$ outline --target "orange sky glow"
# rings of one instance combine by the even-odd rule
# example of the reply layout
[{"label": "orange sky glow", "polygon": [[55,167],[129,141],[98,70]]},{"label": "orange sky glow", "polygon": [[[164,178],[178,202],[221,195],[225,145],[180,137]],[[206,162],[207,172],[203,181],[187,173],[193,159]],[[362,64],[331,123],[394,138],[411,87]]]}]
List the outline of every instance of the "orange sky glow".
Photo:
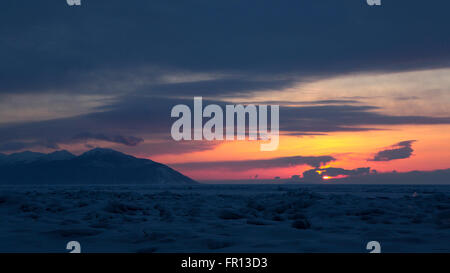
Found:
[{"label": "orange sky glow", "polygon": [[[331,155],[337,159],[322,167],[336,167],[350,169],[361,167],[370,167],[380,172],[389,172],[395,170],[401,172],[417,170],[432,170],[448,168],[450,160],[450,125],[426,125],[421,126],[398,126],[386,127],[378,131],[331,133],[327,135],[297,137],[293,136],[281,136],[279,150],[271,152],[260,152],[258,141],[237,141],[223,142],[211,150],[188,153],[182,156],[176,155],[161,155],[152,159],[170,164],[186,162],[223,161],[258,159],[266,159],[287,156],[310,156]],[[299,175],[304,171],[313,168],[306,165],[301,165],[283,168],[263,169],[253,169],[241,172],[220,169],[200,170],[179,169],[185,174],[200,180],[245,179],[250,179],[256,176],[261,179],[271,179],[277,176],[284,178],[289,178],[293,175]],[[377,152],[404,140],[417,140],[413,144],[414,152],[410,158],[383,162],[367,161]]]}]

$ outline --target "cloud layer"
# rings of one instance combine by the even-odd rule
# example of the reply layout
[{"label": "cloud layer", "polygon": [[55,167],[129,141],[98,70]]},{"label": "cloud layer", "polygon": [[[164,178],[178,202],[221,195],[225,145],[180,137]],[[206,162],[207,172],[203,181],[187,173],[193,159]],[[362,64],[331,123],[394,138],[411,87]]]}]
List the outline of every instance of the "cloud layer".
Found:
[{"label": "cloud layer", "polygon": [[[356,176],[367,175],[371,173],[370,167],[366,167],[349,170],[341,168],[336,168],[330,167],[328,168],[317,168],[308,170],[304,172],[303,173],[303,178],[300,180],[308,181],[306,182],[320,181],[325,177],[332,177],[330,178],[339,177],[352,177]],[[295,176],[299,179],[301,178],[297,176]]]},{"label": "cloud layer", "polygon": [[[0,150],[5,152],[19,150],[23,148],[44,147],[57,147],[62,144],[85,143],[89,141],[99,140],[129,146],[141,145],[145,140],[166,142],[171,140],[170,135],[170,129],[175,119],[170,117],[171,108],[178,104],[185,104],[193,108],[193,99],[162,98],[142,95],[127,95],[107,105],[97,107],[96,112],[71,117],[50,120],[16,123],[0,126]],[[291,135],[310,135],[337,132],[374,130],[375,126],[383,126],[413,124],[450,124],[450,117],[405,116],[381,114],[378,107],[348,104],[343,104],[314,105],[280,106],[280,128],[282,132]],[[173,145],[180,147],[180,153],[200,144],[193,142],[180,144],[173,141]],[[204,100],[204,105],[216,103],[225,109],[225,104],[235,104],[230,102]],[[394,149],[405,154],[410,148],[401,146]],[[215,141],[214,145],[206,145],[211,148],[219,143]],[[383,157],[374,157],[378,161]],[[394,151],[380,154],[396,153]],[[160,148],[154,151],[163,152]]]},{"label": "cloud layer", "polygon": [[291,157],[281,157],[269,159],[252,160],[228,161],[202,162],[197,162],[174,164],[170,165],[176,168],[179,167],[191,170],[200,169],[207,169],[211,168],[218,169],[225,169],[237,171],[243,171],[253,169],[279,168],[283,168],[302,165],[308,165],[314,167],[319,167],[322,165],[330,162],[336,160],[333,156],[293,156]]},{"label": "cloud layer", "polygon": [[[448,66],[450,62],[448,47],[450,38],[444,34],[450,21],[447,15],[450,5],[446,0],[435,0],[432,5],[425,5],[419,0],[408,1],[406,13],[404,3],[393,1],[383,4],[383,9],[375,9],[360,1],[345,2],[331,0],[313,1],[271,0],[243,1],[239,0],[221,1],[202,0],[179,2],[137,0],[126,4],[120,0],[110,0],[107,4],[100,1],[90,1],[75,9],[68,7],[64,1],[33,1],[18,0],[5,3],[0,12],[0,18],[8,24],[0,24],[0,34],[3,41],[0,45],[0,93],[37,92],[68,92],[87,93],[122,92],[131,90],[118,90],[117,86],[150,91],[154,94],[190,94],[197,92],[220,95],[231,94],[237,95],[254,90],[279,89],[309,77],[324,77],[352,72],[405,70]],[[223,74],[228,77],[192,83],[163,84],[160,79],[169,74],[188,72],[192,73],[205,71]]]},{"label": "cloud layer", "polygon": [[414,140],[410,140],[406,141],[403,141],[393,145],[391,148],[384,150],[380,151],[371,159],[368,160],[370,161],[389,161],[399,159],[403,159],[411,157],[413,152],[412,145],[412,143],[416,141]]}]

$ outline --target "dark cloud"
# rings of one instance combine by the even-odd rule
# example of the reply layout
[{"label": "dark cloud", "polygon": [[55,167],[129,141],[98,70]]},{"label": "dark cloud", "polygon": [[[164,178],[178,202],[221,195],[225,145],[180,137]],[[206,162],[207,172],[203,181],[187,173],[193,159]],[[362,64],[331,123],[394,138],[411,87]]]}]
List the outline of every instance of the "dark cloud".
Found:
[{"label": "dark cloud", "polygon": [[366,167],[349,170],[341,168],[336,168],[330,167],[328,168],[317,168],[309,170],[303,172],[303,176],[302,180],[307,181],[320,181],[326,176],[330,177],[347,176],[356,176],[367,175],[371,173],[370,167]]},{"label": "dark cloud", "polygon": [[203,96],[220,96],[224,97],[233,95],[234,96],[245,96],[250,94],[255,91],[264,91],[274,89],[283,89],[288,87],[292,87],[295,81],[291,79],[286,79],[282,80],[276,79],[271,80],[269,79],[264,80],[244,79],[240,78],[221,79],[192,82],[153,85],[145,87],[150,93],[157,95],[173,96],[175,97],[180,95],[180,94],[188,96],[195,96],[200,94]]},{"label": "dark cloud", "polygon": [[[151,135],[152,137],[169,136],[171,123],[170,112],[171,107],[183,101],[140,97],[138,98],[128,97],[118,103],[99,108],[97,112],[73,117],[34,122],[29,122],[14,124],[4,125],[0,127],[0,143],[11,142],[17,140],[38,140],[45,141],[50,139],[58,143],[72,143],[77,140],[92,139],[104,140],[124,144],[137,144],[143,137],[140,135]],[[120,136],[134,136],[128,138]]]},{"label": "dark cloud", "polygon": [[402,101],[417,100],[421,99],[420,97],[416,96],[401,96],[393,98],[396,100]]},{"label": "dark cloud", "polygon": [[33,141],[29,142],[13,141],[14,142],[9,142],[1,143],[0,146],[0,151],[6,152],[11,151],[16,151],[26,149],[31,149],[39,147],[41,148],[54,149],[59,149],[59,148],[58,144],[50,141]]},{"label": "dark cloud", "polygon": [[403,125],[412,124],[416,125],[433,124],[450,124],[450,117],[405,116],[394,116],[385,114],[373,110],[379,110],[379,107],[369,106],[345,105],[325,105],[321,106],[287,107],[280,107],[280,129],[284,131],[297,132],[323,132],[346,131],[363,131],[376,130],[371,126],[386,125]]},{"label": "dark cloud", "polygon": [[[432,5],[424,5],[422,0],[409,0],[407,6],[400,1],[390,1],[381,8],[370,7],[362,1],[344,1],[325,0],[319,1],[271,0],[245,1],[239,0],[221,1],[199,0],[189,1],[137,0],[127,4],[120,0],[102,1],[85,1],[81,7],[71,8],[63,1],[35,1],[18,0],[5,2],[0,11],[0,60],[0,92],[79,92],[100,93],[111,92],[115,82],[127,83],[126,92],[144,87],[139,82],[146,79],[145,88],[151,92],[171,95],[198,92],[221,95],[286,87],[301,79],[312,77],[322,77],[351,72],[408,70],[435,67],[445,67],[450,64],[449,35],[443,35],[450,21],[447,13],[450,3],[444,0],[435,0]],[[161,76],[174,71],[205,72],[220,72],[231,76],[227,79],[196,84],[146,85]],[[149,67],[158,68],[148,74],[133,76],[137,71]]]},{"label": "dark cloud", "polygon": [[415,171],[403,173],[398,172],[380,173],[373,173],[369,175],[357,176],[350,176],[346,178],[338,179],[333,180],[333,183],[346,184],[381,184],[379,183],[388,184],[404,184],[408,185],[417,184],[431,184],[435,185],[440,184],[448,184],[450,180],[450,168],[445,170],[425,171]]},{"label": "dark cloud", "polygon": [[[170,117],[171,108],[178,104],[185,104],[193,108],[193,99],[164,98],[142,95],[128,95],[118,99],[114,102],[98,108],[96,112],[72,117],[41,121],[11,124],[0,126],[0,145],[10,145],[15,142],[34,143],[39,146],[43,143],[66,144],[92,139],[103,140],[126,145],[142,145],[142,139],[156,141],[163,141],[166,148],[173,144],[173,149],[180,149],[180,151],[191,151],[191,147],[200,146],[194,141],[184,144],[177,143],[171,139],[170,132],[172,124],[176,119]],[[293,107],[280,106],[280,127],[281,133],[300,136],[321,135],[325,133],[343,131],[363,131],[374,130],[374,126],[414,124],[450,124],[450,118],[442,117],[412,116],[393,116],[374,111],[379,109],[371,106],[351,105],[332,105],[311,106],[301,105]],[[204,105],[213,103],[223,106],[232,103],[203,100]],[[199,145],[205,148],[211,148],[218,143],[210,144],[206,145]],[[154,146],[154,151],[163,151],[163,149]],[[16,145],[14,150],[21,150],[20,146]]]},{"label": "dark cloud", "polygon": [[[291,106],[312,105],[319,105],[326,104],[324,105],[333,104],[337,105],[354,104],[358,104],[362,103],[358,100],[341,99],[338,99],[334,100],[323,100],[303,101],[264,101],[264,104],[276,105]],[[258,104],[261,102],[247,102],[244,104]]]},{"label": "dark cloud", "polygon": [[314,167],[318,167],[329,162],[336,160],[333,156],[294,156],[290,157],[283,157],[268,159],[255,160],[233,161],[225,161],[203,162],[182,163],[170,165],[176,168],[193,169],[208,169],[212,168],[217,169],[231,169],[235,171],[243,171],[251,169],[283,168],[288,167],[303,165],[308,165]]},{"label": "dark cloud", "polygon": [[370,167],[365,167],[349,170],[344,169],[340,168],[330,168],[332,167],[323,169],[323,174],[326,175],[333,177],[335,176],[342,175],[354,176],[359,175],[366,175],[370,173]]},{"label": "dark cloud", "polygon": [[[347,100],[341,99],[343,100],[319,100],[302,102],[294,103],[295,104],[303,104],[307,105],[322,104],[353,104],[360,103],[359,101],[355,100]],[[287,101],[286,103],[288,103]],[[292,105],[292,102],[291,103]]]},{"label": "dark cloud", "polygon": [[108,136],[104,134],[96,134],[90,133],[84,132],[86,133],[80,133],[73,137],[73,140],[77,141],[98,140],[107,141],[109,142],[121,144],[129,146],[135,146],[144,141],[143,138],[131,136],[116,135],[112,136]]},{"label": "dark cloud", "polygon": [[[282,180],[283,182],[294,183],[323,183],[344,184],[354,184],[358,185],[365,184],[399,184],[408,185],[419,184],[424,185],[429,184],[433,185],[448,184],[450,180],[450,169],[437,170],[431,171],[414,171],[402,173],[396,171],[385,173],[379,173],[374,170],[369,170],[369,168],[361,168],[353,170],[332,170],[333,174],[344,174],[348,176],[338,179],[334,179],[331,181],[327,181],[322,179],[315,169],[307,171],[303,178],[298,175],[293,175],[290,179]],[[280,180],[270,180],[265,183],[273,182],[271,183],[280,183]],[[356,175],[352,175],[352,173],[356,173]]]},{"label": "dark cloud", "polygon": [[135,155],[149,156],[158,155],[169,154],[180,155],[186,153],[195,152],[199,152],[213,149],[217,146],[219,142],[215,141],[175,141],[172,139],[166,138],[168,139],[160,139],[153,141],[145,142],[137,146],[131,147],[133,146],[121,147],[120,151]]},{"label": "dark cloud", "polygon": [[409,140],[407,141],[403,141],[393,145],[390,149],[383,150],[378,152],[372,159],[369,159],[369,161],[389,161],[399,159],[403,159],[411,157],[412,153],[413,153],[412,144],[416,140]]},{"label": "dark cloud", "polygon": [[[45,139],[38,141],[19,141],[5,142],[0,144],[0,151],[15,151],[27,149],[42,148],[52,149],[54,150],[59,149],[59,144],[68,144],[73,143],[86,142],[90,140],[96,140],[105,141],[113,143],[120,144],[128,146],[136,146],[144,141],[142,138],[131,136],[116,135],[112,136],[108,136],[104,134],[82,133],[76,135],[70,139],[62,139],[50,141]],[[93,146],[86,143],[86,148],[92,148]]]}]

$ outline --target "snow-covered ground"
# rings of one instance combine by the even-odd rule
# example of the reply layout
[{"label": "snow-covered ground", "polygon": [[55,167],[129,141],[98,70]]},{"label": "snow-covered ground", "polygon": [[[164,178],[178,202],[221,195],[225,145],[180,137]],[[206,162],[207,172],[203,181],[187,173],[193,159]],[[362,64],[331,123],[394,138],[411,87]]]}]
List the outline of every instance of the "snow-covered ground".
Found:
[{"label": "snow-covered ground", "polygon": [[309,185],[201,185],[197,186],[167,186],[163,187],[137,186],[0,186],[0,252],[68,252],[65,248],[68,241],[80,241],[82,252],[368,252],[365,245],[370,241],[380,241],[382,252],[450,252],[450,186],[411,186]]}]

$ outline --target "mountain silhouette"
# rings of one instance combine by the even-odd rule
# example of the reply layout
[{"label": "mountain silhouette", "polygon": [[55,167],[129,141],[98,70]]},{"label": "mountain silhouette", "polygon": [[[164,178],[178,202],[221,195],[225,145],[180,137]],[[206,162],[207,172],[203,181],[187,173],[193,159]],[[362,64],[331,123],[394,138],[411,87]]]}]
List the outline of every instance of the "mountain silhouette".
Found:
[{"label": "mountain silhouette", "polygon": [[76,156],[67,151],[59,151],[48,154],[29,152],[24,152],[0,156],[0,183],[3,184],[159,184],[195,184],[195,181],[165,165],[146,159],[138,158],[110,149],[97,148],[84,153],[80,156]]},{"label": "mountain silhouette", "polygon": [[45,154],[28,151],[18,153],[14,153],[8,156],[4,156],[2,157],[2,161],[4,161],[9,164],[14,163],[29,163],[37,160],[40,158],[45,156]]}]

